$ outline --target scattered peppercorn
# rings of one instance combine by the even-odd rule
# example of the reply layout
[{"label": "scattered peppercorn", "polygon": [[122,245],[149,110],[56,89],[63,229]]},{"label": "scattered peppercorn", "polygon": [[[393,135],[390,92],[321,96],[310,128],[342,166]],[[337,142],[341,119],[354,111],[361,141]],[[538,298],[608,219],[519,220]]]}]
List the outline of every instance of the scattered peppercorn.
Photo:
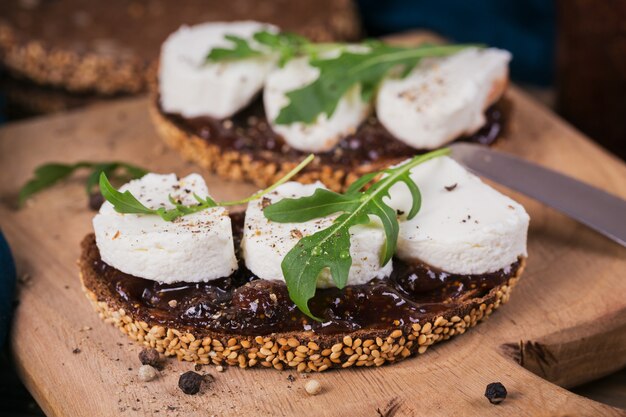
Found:
[{"label": "scattered peppercorn", "polygon": [[74,348],[72,351],[73,354],[79,354],[81,351],[81,349],[79,348]]},{"label": "scattered peppercorn", "polygon": [[203,380],[203,376],[193,371],[189,371],[182,374],[179,379],[178,386],[185,394],[189,395],[193,395],[197,394],[200,390],[201,384]]},{"label": "scattered peppercorn", "polygon": [[445,189],[450,192],[451,191],[452,191],[457,187],[457,183],[455,183],[453,184],[448,186],[444,186]]},{"label": "scattered peppercorn", "polygon": [[140,381],[145,382],[151,381],[157,377],[157,372],[155,368],[149,365],[143,365],[139,368],[138,372],[138,376]]},{"label": "scattered peppercorn", "polygon": [[90,209],[94,211],[98,211],[104,202],[104,198],[100,192],[91,192],[89,196],[89,202],[88,204]]},{"label": "scattered peppercorn", "polygon": [[148,349],[147,348],[142,350],[139,354],[139,359],[143,365],[149,365],[157,369],[162,369],[159,352],[152,348]]},{"label": "scattered peppercorn", "polygon": [[495,382],[487,385],[485,393],[485,397],[493,404],[499,404],[505,399],[507,395],[507,391],[503,384],[499,382]]}]

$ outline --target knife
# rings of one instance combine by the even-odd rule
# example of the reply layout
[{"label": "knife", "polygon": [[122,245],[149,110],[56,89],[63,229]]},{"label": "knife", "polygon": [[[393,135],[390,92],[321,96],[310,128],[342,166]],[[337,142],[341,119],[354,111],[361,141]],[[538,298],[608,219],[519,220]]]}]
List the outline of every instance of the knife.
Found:
[{"label": "knife", "polygon": [[608,193],[567,176],[511,155],[490,149],[482,145],[463,143],[458,143],[449,146],[452,151],[451,155],[455,160],[475,173],[526,195],[561,212],[626,247],[626,201]]}]

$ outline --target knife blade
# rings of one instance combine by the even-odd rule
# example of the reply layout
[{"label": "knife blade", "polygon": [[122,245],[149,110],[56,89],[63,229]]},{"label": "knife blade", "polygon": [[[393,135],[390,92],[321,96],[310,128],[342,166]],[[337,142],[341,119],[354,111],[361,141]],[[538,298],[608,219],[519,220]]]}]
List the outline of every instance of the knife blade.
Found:
[{"label": "knife blade", "polygon": [[450,146],[452,158],[475,173],[528,196],[563,213],[620,244],[626,247],[626,201],[611,194],[567,176],[511,155],[476,144],[458,143]]}]

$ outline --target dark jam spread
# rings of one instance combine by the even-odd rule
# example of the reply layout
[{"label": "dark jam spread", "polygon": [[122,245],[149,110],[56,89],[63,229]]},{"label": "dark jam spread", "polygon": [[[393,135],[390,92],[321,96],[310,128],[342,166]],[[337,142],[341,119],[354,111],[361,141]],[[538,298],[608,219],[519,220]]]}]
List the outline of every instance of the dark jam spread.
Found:
[{"label": "dark jam spread", "polygon": [[[178,328],[201,327],[214,331],[253,335],[292,331],[313,330],[320,333],[334,333],[412,323],[441,312],[465,300],[486,295],[491,289],[504,283],[518,271],[519,262],[494,273],[475,275],[461,275],[449,274],[421,264],[410,264],[394,259],[392,276],[384,280],[376,279],[364,285],[348,286],[341,290],[336,288],[320,289],[309,303],[311,311],[325,321],[319,322],[310,319],[300,312],[289,298],[284,282],[259,279],[241,263],[239,269],[232,276],[202,283],[161,284],[126,274],[108,265],[101,260],[93,238],[90,244],[90,260],[98,277],[133,310],[134,315],[148,321]],[[231,214],[236,248],[241,240],[244,218],[243,213]]]},{"label": "dark jam spread", "polygon": [[[170,121],[184,131],[193,134],[226,151],[230,150],[246,153],[255,159],[273,162],[293,162],[309,154],[299,151],[287,145],[281,137],[273,132],[267,121],[261,100],[257,100],[229,120],[219,120],[207,117],[186,118],[176,114],[164,114]],[[352,167],[380,162],[399,161],[413,156],[420,152],[398,140],[386,130],[376,117],[372,116],[362,123],[354,133],[342,139],[333,150],[325,153],[318,153],[321,162],[327,165],[348,166]],[[490,145],[495,142],[503,131],[510,103],[502,99],[485,111],[486,123],[481,129],[472,135],[462,138],[458,140]]]}]

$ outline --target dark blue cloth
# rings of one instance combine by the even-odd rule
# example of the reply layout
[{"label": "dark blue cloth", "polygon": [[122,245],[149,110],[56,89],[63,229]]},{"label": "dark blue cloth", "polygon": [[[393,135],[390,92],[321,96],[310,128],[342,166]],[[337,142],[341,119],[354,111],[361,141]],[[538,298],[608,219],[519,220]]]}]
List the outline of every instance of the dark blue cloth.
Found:
[{"label": "dark blue cloth", "polygon": [[14,293],[16,280],[16,273],[15,266],[10,249],[2,233],[0,231],[0,348],[3,347],[6,340],[8,330],[13,308]]},{"label": "dark blue cloth", "polygon": [[369,36],[377,36],[416,28],[429,29],[456,42],[465,43],[481,43],[509,50],[513,53],[513,60],[511,64],[511,77],[518,81],[546,85],[552,83],[555,63],[555,6],[552,0],[481,0],[477,1],[463,0],[445,0],[437,1],[415,0],[357,0],[365,28]]}]

